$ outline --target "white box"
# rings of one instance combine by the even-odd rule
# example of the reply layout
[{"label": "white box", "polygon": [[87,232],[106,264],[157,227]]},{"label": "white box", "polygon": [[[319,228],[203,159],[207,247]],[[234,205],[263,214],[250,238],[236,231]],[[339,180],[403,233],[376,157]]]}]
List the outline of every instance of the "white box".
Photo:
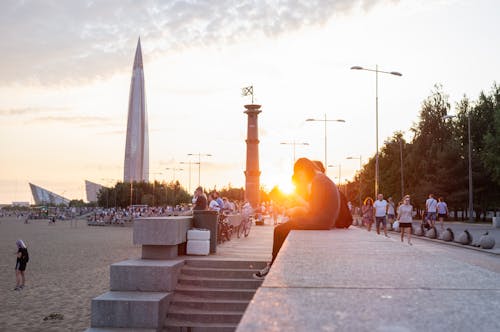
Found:
[{"label": "white box", "polygon": [[210,246],[210,241],[208,240],[188,240],[187,243],[187,254],[190,255],[207,255],[209,254]]},{"label": "white box", "polygon": [[189,229],[187,233],[187,240],[209,240],[210,238],[210,230],[202,229]]}]

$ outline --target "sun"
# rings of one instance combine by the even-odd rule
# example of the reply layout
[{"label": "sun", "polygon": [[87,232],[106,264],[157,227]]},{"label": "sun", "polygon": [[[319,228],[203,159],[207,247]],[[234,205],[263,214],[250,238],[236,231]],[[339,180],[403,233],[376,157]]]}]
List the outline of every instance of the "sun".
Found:
[{"label": "sun", "polygon": [[281,192],[286,195],[289,195],[293,193],[295,189],[295,188],[291,182],[289,181],[283,181],[279,183],[278,182],[278,187]]}]

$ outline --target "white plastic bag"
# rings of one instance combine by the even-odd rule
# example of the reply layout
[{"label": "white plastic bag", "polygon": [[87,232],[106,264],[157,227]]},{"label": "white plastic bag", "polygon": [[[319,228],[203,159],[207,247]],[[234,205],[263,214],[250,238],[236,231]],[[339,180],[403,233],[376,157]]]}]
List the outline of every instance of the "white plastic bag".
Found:
[{"label": "white plastic bag", "polygon": [[393,223],[393,227],[394,231],[399,231],[399,221],[396,221]]}]

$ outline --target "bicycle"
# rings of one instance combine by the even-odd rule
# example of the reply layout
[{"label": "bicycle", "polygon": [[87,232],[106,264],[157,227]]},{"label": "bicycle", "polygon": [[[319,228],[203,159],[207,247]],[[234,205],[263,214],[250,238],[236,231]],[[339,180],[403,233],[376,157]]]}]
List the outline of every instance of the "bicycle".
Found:
[{"label": "bicycle", "polygon": [[253,216],[246,216],[248,217],[243,217],[243,218],[239,226],[238,227],[237,237],[239,238],[244,235],[246,237],[248,237],[254,218]]},{"label": "bicycle", "polygon": [[220,214],[218,219],[217,242],[218,243],[220,244],[226,241],[230,241],[231,238],[233,233],[233,226],[228,223],[226,219],[228,217],[223,214]]}]

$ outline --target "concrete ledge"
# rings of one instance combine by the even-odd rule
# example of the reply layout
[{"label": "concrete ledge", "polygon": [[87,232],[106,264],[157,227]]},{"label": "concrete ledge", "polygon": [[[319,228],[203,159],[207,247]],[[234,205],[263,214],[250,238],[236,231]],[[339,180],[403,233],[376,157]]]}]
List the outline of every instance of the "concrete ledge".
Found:
[{"label": "concrete ledge", "polygon": [[93,299],[91,303],[91,328],[117,328],[121,327],[130,328],[144,328],[157,329],[161,327],[165,318],[171,293],[161,292],[116,292],[112,291],[103,294]]},{"label": "concrete ledge", "polygon": [[180,216],[176,217],[157,217],[139,218],[134,220],[133,231],[133,243],[141,245],[176,245],[187,241],[186,238],[187,230],[192,227],[193,219],[191,216]]},{"label": "concrete ledge", "polygon": [[178,257],[178,249],[177,245],[142,245],[141,254],[141,258],[145,260],[165,260],[174,259]]},{"label": "concrete ledge", "polygon": [[161,330],[159,329],[145,329],[135,328],[131,329],[127,328],[89,328],[84,331],[86,332],[156,332]]},{"label": "concrete ledge", "polygon": [[412,246],[400,242],[398,237],[387,238],[352,227],[347,230],[315,231],[292,231],[283,246],[266,279],[255,295],[237,328],[237,332],[258,331],[472,331],[500,331],[500,321],[498,317],[498,306],[500,302],[500,273],[452,258],[440,252],[433,253],[416,244]]},{"label": "concrete ledge", "polygon": [[179,273],[184,264],[184,260],[128,260],[112,264],[110,268],[110,291],[130,291],[153,292],[159,292],[172,291],[176,288]]}]

